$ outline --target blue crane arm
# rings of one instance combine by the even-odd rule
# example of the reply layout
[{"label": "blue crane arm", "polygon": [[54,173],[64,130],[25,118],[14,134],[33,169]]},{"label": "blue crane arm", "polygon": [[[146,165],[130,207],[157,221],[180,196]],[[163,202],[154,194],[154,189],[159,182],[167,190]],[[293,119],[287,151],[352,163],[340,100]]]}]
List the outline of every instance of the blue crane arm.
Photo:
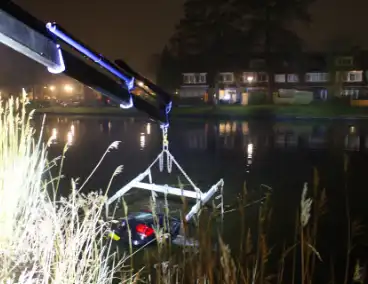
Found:
[{"label": "blue crane arm", "polygon": [[148,114],[152,118],[164,124],[168,124],[168,118],[172,103],[172,95],[166,92],[133,69],[121,60],[112,63],[80,41],[74,38],[62,28],[53,23],[44,23],[33,16],[11,1],[3,0],[0,4],[0,42],[45,66],[49,72],[57,74],[63,73],[100,92],[111,100],[116,102],[123,108],[133,107]]}]

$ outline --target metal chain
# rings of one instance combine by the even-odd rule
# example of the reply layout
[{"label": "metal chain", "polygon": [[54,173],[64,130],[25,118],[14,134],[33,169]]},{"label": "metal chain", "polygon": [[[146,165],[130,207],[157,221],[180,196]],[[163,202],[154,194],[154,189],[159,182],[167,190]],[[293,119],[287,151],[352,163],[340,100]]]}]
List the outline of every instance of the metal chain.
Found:
[{"label": "metal chain", "polygon": [[161,126],[163,138],[162,147],[163,145],[163,150],[168,150],[169,143],[168,140],[168,127],[166,126]]},{"label": "metal chain", "polygon": [[162,154],[159,159],[159,168],[160,172],[162,172],[164,167],[164,156],[166,151],[166,157],[167,169],[168,173],[171,173],[172,171],[172,160],[168,152],[169,145],[168,136],[168,126],[166,125],[161,125],[162,133]]}]

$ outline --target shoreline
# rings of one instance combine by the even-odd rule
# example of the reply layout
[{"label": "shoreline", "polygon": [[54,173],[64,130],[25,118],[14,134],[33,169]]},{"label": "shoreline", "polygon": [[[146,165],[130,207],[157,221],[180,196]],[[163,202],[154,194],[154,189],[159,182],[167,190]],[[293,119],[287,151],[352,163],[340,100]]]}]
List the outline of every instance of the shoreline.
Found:
[{"label": "shoreline", "polygon": [[[325,109],[319,105],[318,107],[312,106],[299,107],[289,106],[282,107],[276,106],[273,107],[269,106],[235,107],[224,106],[216,109],[205,107],[198,107],[180,108],[174,109],[171,115],[171,119],[196,119],[201,120],[206,119],[224,119],[241,120],[256,119],[279,120],[361,120],[368,119],[368,109],[359,108],[333,107],[329,106]],[[35,115],[42,115],[44,114],[54,116],[54,115],[71,116],[86,116],[97,117],[101,116],[120,117],[146,117],[147,115],[142,112],[135,110],[123,110],[116,108],[79,107],[68,108],[60,107],[50,107],[52,108],[35,109]]]}]

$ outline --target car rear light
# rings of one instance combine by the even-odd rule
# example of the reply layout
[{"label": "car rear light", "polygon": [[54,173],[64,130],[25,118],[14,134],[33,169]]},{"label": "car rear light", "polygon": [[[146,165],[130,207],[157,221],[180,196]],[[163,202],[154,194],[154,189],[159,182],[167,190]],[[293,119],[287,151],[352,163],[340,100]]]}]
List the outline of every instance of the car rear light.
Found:
[{"label": "car rear light", "polygon": [[148,237],[154,234],[154,230],[150,227],[144,224],[138,224],[136,227],[136,229],[137,233],[138,233],[145,236],[146,237]]}]

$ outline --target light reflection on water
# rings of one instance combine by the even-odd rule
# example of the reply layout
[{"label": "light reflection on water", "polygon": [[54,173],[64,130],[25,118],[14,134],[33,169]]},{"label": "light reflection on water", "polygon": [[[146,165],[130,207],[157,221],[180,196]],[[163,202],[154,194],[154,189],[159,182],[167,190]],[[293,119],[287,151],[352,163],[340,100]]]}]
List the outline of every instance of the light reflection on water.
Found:
[{"label": "light reflection on water", "polygon": [[[247,166],[252,165],[252,160],[258,149],[262,151],[267,148],[290,150],[300,149],[319,150],[333,148],[354,152],[365,151],[368,147],[368,131],[364,128],[354,125],[348,125],[334,129],[326,125],[316,124],[273,123],[272,127],[266,131],[249,126],[249,121],[225,121],[216,123],[209,122],[189,127],[169,130],[169,141],[177,139],[181,149],[193,151],[201,150],[205,151],[212,147],[223,150],[244,152]],[[88,122],[68,117],[58,117],[49,119],[45,127],[47,138],[52,146],[68,144],[69,148],[81,144],[83,139],[89,139],[92,144],[95,137],[117,138],[126,141],[135,135],[136,146],[130,142],[129,148],[135,147],[141,151],[145,150],[154,139],[155,147],[160,144],[158,126],[149,122],[143,122],[132,119],[98,119],[98,133],[96,133],[96,124],[90,125],[97,121],[89,118]]]},{"label": "light reflection on water", "polygon": [[[368,125],[364,122],[296,122],[248,121],[213,121],[191,122],[174,122],[169,130],[170,149],[176,159],[201,190],[206,191],[208,187],[221,178],[225,180],[224,195],[225,204],[232,204],[246,184],[250,194],[261,194],[260,184],[266,184],[272,188],[273,213],[282,221],[273,226],[278,233],[287,230],[295,221],[295,213],[300,203],[300,195],[304,183],[313,184],[313,170],[317,169],[319,174],[320,188],[325,188],[329,201],[333,206],[331,213],[336,220],[344,219],[346,213],[344,207],[346,203],[344,192],[349,195],[350,205],[355,215],[368,220],[366,181],[366,170],[368,166]],[[45,140],[52,138],[51,154],[57,156],[61,154],[61,148],[70,141],[70,152],[65,160],[62,183],[66,189],[70,189],[70,179],[80,177],[82,181],[88,176],[107,148],[113,141],[122,141],[118,149],[110,152],[87,186],[89,190],[105,189],[115,169],[120,165],[124,165],[123,173],[114,178],[109,195],[114,193],[144,170],[153,160],[162,149],[160,127],[154,123],[136,119],[100,118],[88,118],[78,119],[62,117],[48,118],[45,130]],[[224,231],[227,238],[238,237],[239,223],[239,216],[234,214],[227,217]],[[178,185],[177,172],[170,175],[166,174],[158,178],[158,184]],[[143,207],[147,202],[142,192],[138,192],[129,206]],[[344,181],[344,158],[349,157],[349,172],[348,181]],[[347,230],[336,223],[333,229],[326,227],[330,232]],[[335,239],[335,234],[327,240]]]},{"label": "light reflection on water", "polygon": [[[48,140],[49,144],[54,145],[65,144],[69,146],[73,145],[75,141],[76,132],[74,122],[71,122],[70,127],[64,127],[67,125],[59,125],[64,123],[59,120],[58,120],[56,124],[52,125],[56,127],[51,127],[51,133],[49,136]],[[46,125],[46,133],[50,133],[50,127]]]},{"label": "light reflection on water", "polygon": [[[175,124],[169,131],[170,148],[173,153],[195,177],[207,186],[224,175],[229,177],[235,188],[245,181],[255,179],[254,184],[263,183],[271,174],[263,174],[266,165],[272,165],[271,171],[277,172],[279,166],[276,161],[275,154],[284,157],[290,153],[297,153],[291,156],[297,158],[309,153],[327,153],[332,152],[339,155],[345,153],[366,153],[368,148],[368,127],[363,123],[319,123],[264,122],[250,121],[227,121],[213,122],[209,121],[196,123],[183,122]],[[60,154],[60,149],[67,144],[70,149],[75,149],[74,156],[82,159],[88,170],[99,159],[111,142],[122,141],[118,155],[112,157],[109,163],[118,165],[123,164],[125,181],[137,174],[156,157],[161,148],[161,134],[158,124],[132,118],[127,119],[113,118],[91,118],[77,119],[70,117],[50,117],[46,124],[45,133],[56,153]],[[82,177],[86,175],[87,170],[72,168],[73,176]],[[115,170],[107,166],[98,178],[102,180]],[[304,161],[297,164],[289,161],[290,172],[302,166]],[[282,163],[287,160],[282,158],[278,163]],[[177,181],[174,176],[172,183]],[[68,159],[74,159],[72,155]]]}]

